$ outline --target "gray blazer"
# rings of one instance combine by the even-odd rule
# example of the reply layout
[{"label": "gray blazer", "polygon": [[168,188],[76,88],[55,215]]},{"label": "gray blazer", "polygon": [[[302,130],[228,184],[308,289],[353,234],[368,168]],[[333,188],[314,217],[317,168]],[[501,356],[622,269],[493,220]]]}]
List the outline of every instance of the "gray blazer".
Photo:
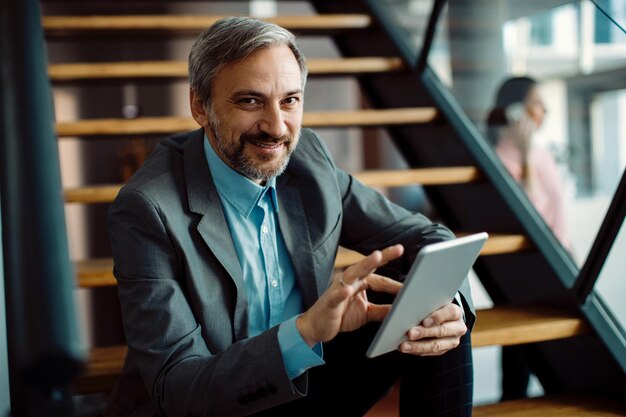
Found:
[{"label": "gray blazer", "polygon": [[[247,296],[241,270],[233,243],[203,150],[203,130],[172,136],[160,144],[140,169],[122,189],[110,209],[108,223],[125,334],[129,349],[122,374],[110,397],[105,416],[201,415],[222,416],[248,415],[301,397],[306,388],[306,373],[292,382],[286,374],[277,339],[277,326],[255,337],[248,337]],[[328,285],[339,245],[366,254],[395,243],[405,244],[405,257],[390,264],[386,272],[401,278],[419,249],[425,245],[454,237],[448,229],[396,205],[336,167],[323,143],[313,131],[303,128],[302,136],[285,172],[277,179],[278,223],[293,265],[306,309],[311,306]],[[467,281],[461,291],[468,327],[474,322],[474,313]]]}]

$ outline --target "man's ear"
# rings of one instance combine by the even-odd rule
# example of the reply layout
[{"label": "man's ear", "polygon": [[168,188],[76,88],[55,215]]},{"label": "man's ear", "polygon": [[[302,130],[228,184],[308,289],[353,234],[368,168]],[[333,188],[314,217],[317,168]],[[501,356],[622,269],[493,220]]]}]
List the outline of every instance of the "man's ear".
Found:
[{"label": "man's ear", "polygon": [[190,105],[192,116],[197,123],[201,126],[205,128],[209,125],[209,120],[207,112],[203,102],[199,94],[192,89],[190,89],[189,97],[190,101]]}]

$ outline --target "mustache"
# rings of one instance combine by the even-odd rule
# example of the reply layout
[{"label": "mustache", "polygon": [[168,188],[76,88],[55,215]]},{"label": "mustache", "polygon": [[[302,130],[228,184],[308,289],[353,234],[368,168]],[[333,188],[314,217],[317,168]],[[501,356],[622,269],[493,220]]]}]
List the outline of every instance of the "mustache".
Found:
[{"label": "mustache", "polygon": [[241,141],[263,142],[282,143],[288,143],[292,141],[292,137],[289,135],[284,135],[280,137],[274,137],[264,132],[257,133],[245,133],[240,136]]}]

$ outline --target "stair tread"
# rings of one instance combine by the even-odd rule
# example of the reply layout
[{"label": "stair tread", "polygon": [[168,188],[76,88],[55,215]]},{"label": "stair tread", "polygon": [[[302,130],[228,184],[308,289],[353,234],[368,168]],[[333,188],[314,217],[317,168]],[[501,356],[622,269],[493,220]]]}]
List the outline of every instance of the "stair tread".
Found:
[{"label": "stair tread", "polygon": [[[506,328],[513,327],[512,332],[516,332],[520,335],[514,338],[515,344],[529,343],[537,341],[533,334],[539,331],[542,335],[542,341],[560,339],[583,334],[588,330],[583,320],[578,314],[552,306],[540,305],[519,305],[515,306],[498,306],[491,308],[477,311],[477,322],[472,334],[473,346],[480,347],[490,345],[502,344],[507,341],[503,338],[481,337],[482,332],[492,332],[497,329],[501,330],[503,334],[507,333]],[[76,384],[77,392],[85,393],[93,387],[101,387],[112,381],[114,376],[120,373],[127,350],[127,346],[117,345],[118,346],[97,347],[90,349],[89,358],[84,374],[77,379]],[[563,320],[580,323],[576,329],[566,333],[561,330]],[[556,330],[554,332],[550,331],[553,326]]]},{"label": "stair tread", "polygon": [[[167,134],[181,131],[194,130],[200,127],[193,118],[165,116],[167,117],[146,117],[134,119],[94,119],[57,123],[57,135],[60,137],[102,135]],[[437,120],[438,111],[432,107],[418,107],[416,108],[373,109],[346,111],[308,112],[303,115],[303,127],[338,127],[361,126],[373,126],[429,123]]]},{"label": "stair tread", "polygon": [[[169,32],[198,33],[203,29],[211,25],[224,16],[220,15],[171,15],[116,15],[54,16],[50,15],[42,17],[42,25],[47,35],[56,35],[77,32],[93,32],[148,31],[162,31]],[[372,27],[372,18],[365,14],[328,14],[326,15],[284,15],[265,19],[292,31],[320,31],[362,29]]]},{"label": "stair tread", "polygon": [[[626,405],[605,397],[584,393],[580,394],[560,394],[514,400],[475,406],[472,413],[473,417],[525,417],[530,416],[553,417],[568,417],[572,416],[583,417],[609,417],[626,416]],[[388,396],[375,405],[364,417],[394,417],[399,415],[398,407],[399,395],[397,387],[393,387]]]},{"label": "stair tread", "polygon": [[[62,81],[86,79],[124,78],[138,78],[165,77],[184,78],[188,77],[188,63],[184,61],[137,61],[133,62],[113,62],[52,64],[47,68],[51,81]],[[374,73],[399,71],[406,68],[402,60],[396,57],[357,57],[355,58],[343,58],[335,59],[313,58],[307,61],[307,65],[310,75],[328,75]]]},{"label": "stair tread", "polygon": [[[113,262],[112,258],[97,258],[93,259],[78,260],[73,263],[77,274],[78,286],[84,288],[116,285],[116,281],[112,273],[113,266]],[[510,253],[528,250],[530,246],[528,239],[521,235],[507,235],[491,234],[481,252],[481,256],[495,255],[505,253]],[[363,258],[362,254],[343,248],[339,248],[335,263],[335,267],[342,268],[353,264]]]},{"label": "stair tread", "polygon": [[603,417],[626,416],[626,405],[605,397],[591,395],[586,393],[574,394],[551,395],[542,397],[528,398],[474,407],[473,417],[523,417],[531,415],[546,417],[564,417],[568,416],[587,417]]},{"label": "stair tread", "polygon": [[[421,185],[439,185],[469,183],[479,181],[482,177],[478,168],[470,166],[458,166],[456,167],[446,167],[392,170],[374,170],[355,173],[355,177],[367,185],[374,187],[396,187],[420,184]],[[102,203],[113,202],[123,184],[102,184],[100,185],[66,188],[64,192],[66,203]]]},{"label": "stair tread", "polygon": [[495,345],[504,346],[540,342],[577,336],[589,333],[589,327],[579,314],[554,306],[543,304],[523,304],[519,305],[500,306],[495,309],[482,309],[478,315],[472,337],[472,344],[475,348]]}]

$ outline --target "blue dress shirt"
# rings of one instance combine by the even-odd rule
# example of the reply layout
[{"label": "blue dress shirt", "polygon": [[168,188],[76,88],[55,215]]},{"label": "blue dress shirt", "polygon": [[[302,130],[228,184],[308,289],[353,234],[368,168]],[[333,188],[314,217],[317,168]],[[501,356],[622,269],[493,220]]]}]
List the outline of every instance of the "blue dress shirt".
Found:
[{"label": "blue dress shirt", "polygon": [[205,155],[215,184],[230,231],[242,271],[248,300],[249,321],[248,332],[249,336],[254,336],[274,326],[279,325],[278,339],[288,376],[292,379],[300,375],[311,367],[323,364],[321,343],[312,349],[306,344],[296,326],[295,319],[303,311],[301,292],[296,284],[295,275],[277,220],[278,205],[275,185],[276,178],[270,179],[264,187],[255,183],[231,168],[218,157],[205,134],[204,143]]}]

